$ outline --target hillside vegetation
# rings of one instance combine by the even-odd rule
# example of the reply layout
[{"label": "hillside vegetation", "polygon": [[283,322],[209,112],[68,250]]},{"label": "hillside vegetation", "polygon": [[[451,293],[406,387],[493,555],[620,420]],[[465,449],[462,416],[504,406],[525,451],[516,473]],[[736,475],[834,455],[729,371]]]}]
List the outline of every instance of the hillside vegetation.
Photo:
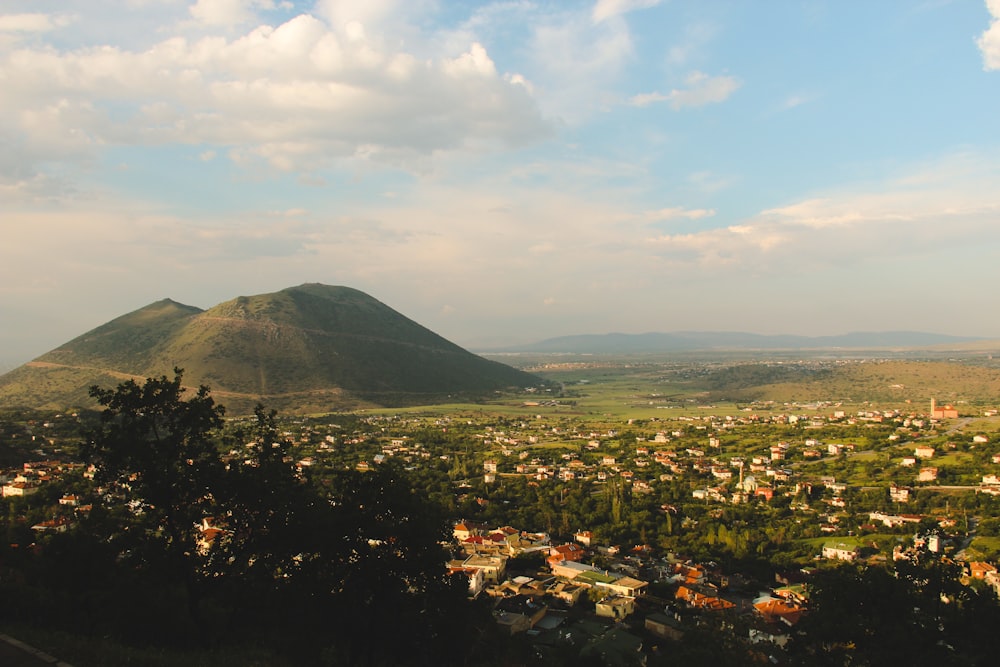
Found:
[{"label": "hillside vegetation", "polygon": [[716,359],[711,361],[676,360],[592,359],[585,362],[565,362],[553,357],[543,364],[539,358],[525,368],[563,385],[566,397],[571,398],[583,409],[617,413],[624,410],[632,416],[654,416],[671,406],[726,403],[801,404],[833,401],[848,404],[876,403],[897,406],[909,403],[926,407],[932,397],[942,404],[953,403],[963,412],[976,413],[975,406],[994,406],[1000,393],[1000,369],[995,364],[969,359],[942,361],[858,359],[850,360],[763,360]]},{"label": "hillside vegetation", "polygon": [[350,288],[308,284],[271,294],[239,297],[204,311],[165,299],[118,318],[79,337],[0,378],[0,405],[55,408],[87,405],[86,388],[93,384],[107,385],[127,378],[170,375],[175,367],[183,368],[189,385],[207,384],[231,412],[248,412],[258,400],[288,411],[325,410],[426,402],[456,394],[479,394],[509,387],[535,385],[539,381],[531,375],[469,353],[366,294]]}]

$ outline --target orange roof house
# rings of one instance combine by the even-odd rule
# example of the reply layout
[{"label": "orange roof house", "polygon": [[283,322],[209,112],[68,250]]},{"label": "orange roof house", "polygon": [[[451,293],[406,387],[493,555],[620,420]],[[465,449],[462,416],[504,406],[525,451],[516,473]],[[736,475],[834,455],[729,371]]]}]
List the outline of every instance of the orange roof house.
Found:
[{"label": "orange roof house", "polygon": [[779,599],[773,598],[767,598],[754,604],[756,611],[769,623],[783,622],[789,626],[795,625],[801,618],[804,612],[802,607],[794,603]]},{"label": "orange roof house", "polygon": [[683,585],[678,588],[675,598],[686,602],[696,608],[714,611],[721,611],[735,608],[735,604],[716,595],[709,595]]}]

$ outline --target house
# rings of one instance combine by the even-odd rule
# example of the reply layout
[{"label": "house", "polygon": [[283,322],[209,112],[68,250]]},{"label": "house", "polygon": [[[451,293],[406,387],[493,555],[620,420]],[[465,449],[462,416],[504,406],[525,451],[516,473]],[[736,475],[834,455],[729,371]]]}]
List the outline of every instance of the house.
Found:
[{"label": "house", "polygon": [[595,612],[598,616],[618,620],[622,620],[628,616],[635,612],[635,598],[617,595],[611,595],[597,602],[595,606]]},{"label": "house", "polygon": [[454,525],[453,530],[453,537],[459,541],[463,541],[475,535],[478,535],[480,531],[480,527],[466,522],[459,522]]},{"label": "house", "polygon": [[898,486],[894,484],[890,486],[889,492],[891,500],[895,502],[900,502],[905,503],[909,502],[910,496],[910,490],[907,488]]},{"label": "house", "polygon": [[914,452],[914,456],[919,459],[927,459],[932,458],[935,454],[935,448],[925,445],[915,447]]},{"label": "house", "polygon": [[967,564],[970,577],[974,579],[986,579],[988,576],[997,574],[997,567],[987,562],[978,562],[974,561]]},{"label": "house", "polygon": [[706,574],[704,568],[700,566],[691,566],[684,564],[678,563],[673,566],[673,574],[667,578],[670,583],[681,583],[691,585],[702,584],[705,580]]},{"label": "house", "polygon": [[211,549],[213,544],[221,537],[231,533],[219,524],[214,517],[205,517],[200,524],[196,524],[197,535],[196,538],[196,548],[199,554],[203,555],[207,555]]},{"label": "house", "polygon": [[636,579],[632,577],[624,576],[606,584],[602,583],[597,583],[598,587],[607,589],[620,596],[625,596],[633,598],[642,596],[649,584],[647,582]]},{"label": "house", "polygon": [[675,618],[657,612],[647,616],[644,625],[645,629],[657,637],[678,641],[683,638],[684,634],[679,621]]},{"label": "house", "polygon": [[735,608],[735,604],[719,596],[717,591],[714,587],[704,586],[700,586],[696,588],[683,585],[678,587],[675,598],[686,602],[693,607],[713,611],[723,611]]},{"label": "house", "polygon": [[17,481],[6,484],[2,487],[2,497],[24,497],[35,494],[39,489],[39,485],[31,482]]},{"label": "house", "polygon": [[860,554],[860,548],[856,545],[850,545],[843,543],[827,542],[822,549],[822,554],[823,558],[846,561],[850,562],[856,560]]},{"label": "house", "polygon": [[570,606],[577,604],[577,603],[589,587],[568,582],[558,580],[546,589],[546,593],[554,598],[563,602]]},{"label": "house", "polygon": [[557,562],[550,562],[549,564],[554,575],[571,580],[575,580],[579,576],[584,573],[598,571],[594,566],[574,561],[559,561]]},{"label": "house", "polygon": [[477,568],[457,567],[449,566],[447,571],[450,576],[461,576],[467,578],[468,582],[468,597],[472,599],[476,598],[483,590],[485,586],[485,577],[482,569]]},{"label": "house", "polygon": [[574,540],[585,546],[591,546],[593,536],[591,531],[578,531],[574,536]]},{"label": "house", "polygon": [[788,626],[793,626],[800,620],[804,612],[803,608],[799,605],[793,602],[767,596],[754,601],[754,607],[757,613],[768,623],[782,623]]},{"label": "house", "polygon": [[[800,606],[806,605],[808,601],[808,588],[803,584],[799,583],[797,584],[790,584],[777,588],[773,590],[773,595],[778,598]],[[783,577],[776,576],[776,579],[780,579]],[[787,577],[783,578],[787,581]]]},{"label": "house", "polygon": [[754,492],[755,496],[762,497],[765,501],[769,501],[773,499],[774,490],[770,487],[758,487]]},{"label": "house", "polygon": [[876,511],[869,513],[869,519],[873,522],[881,522],[884,526],[892,528],[901,526],[906,523],[919,523],[922,517],[918,515],[891,515]]},{"label": "house", "polygon": [[938,474],[938,468],[934,467],[922,467],[919,471],[917,480],[921,482],[929,482],[937,480]]},{"label": "house", "polygon": [[467,568],[474,568],[482,570],[485,582],[495,583],[499,583],[502,579],[506,571],[507,556],[498,555],[472,555],[464,560],[452,561],[448,567],[455,566]]},{"label": "house", "polygon": [[527,596],[516,596],[512,598],[505,598],[499,601],[494,611],[495,620],[500,626],[507,629],[511,635],[530,630],[545,616],[548,609],[546,605]]},{"label": "house", "polygon": [[51,520],[47,520],[31,526],[31,529],[39,533],[50,532],[62,533],[67,531],[71,526],[71,522],[66,517],[60,517]]},{"label": "house", "polygon": [[581,561],[586,553],[584,548],[581,545],[573,543],[569,543],[561,545],[550,547],[548,561]]},{"label": "house", "polygon": [[546,593],[546,583],[527,576],[519,576],[506,580],[500,584],[491,586],[486,589],[487,593],[492,597],[505,598],[520,596],[526,596],[534,598],[542,598]]}]

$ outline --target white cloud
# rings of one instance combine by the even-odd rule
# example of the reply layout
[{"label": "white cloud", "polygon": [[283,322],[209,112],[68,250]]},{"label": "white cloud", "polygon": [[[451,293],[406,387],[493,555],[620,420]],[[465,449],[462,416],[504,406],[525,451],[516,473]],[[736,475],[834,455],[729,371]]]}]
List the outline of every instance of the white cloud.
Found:
[{"label": "white cloud", "polygon": [[[464,52],[420,60],[408,52],[390,49],[361,32],[351,36],[339,35],[313,16],[300,15],[276,27],[262,26],[234,39],[212,36],[194,40],[174,36],[137,52],[106,46],[60,52],[52,48],[15,50],[0,54],[0,71],[5,72],[5,91],[0,101],[0,125],[22,133],[25,153],[36,160],[77,156],[104,145],[202,144],[229,149],[237,160],[263,159],[279,170],[308,170],[330,161],[363,157],[405,165],[446,150],[493,149],[525,144],[546,136],[549,131],[523,78],[500,73],[484,47],[474,42]],[[219,17],[235,18],[234,7],[218,5]]]},{"label": "white cloud", "polygon": [[619,94],[616,90],[626,69],[636,56],[631,32],[626,21],[603,21],[596,24],[587,16],[569,11],[561,11],[548,14],[540,13],[530,17],[530,34],[529,38],[531,77],[533,88],[541,92],[540,102],[548,115],[557,117],[570,124],[577,125],[597,113],[602,113],[613,106]]},{"label": "white cloud", "polygon": [[991,16],[991,22],[989,28],[978,38],[977,44],[983,56],[984,70],[1000,70],[1000,0],[986,0],[986,6]]},{"label": "white cloud", "polygon": [[272,0],[197,0],[189,9],[190,15],[198,21],[207,25],[220,26],[230,26],[239,25],[255,19],[257,10],[266,10],[275,8]]},{"label": "white cloud", "polygon": [[397,14],[406,10],[406,2],[402,3],[397,0],[317,0],[314,10],[317,15],[325,18],[335,30],[340,30],[351,24],[356,24],[373,28],[380,25],[386,20]]},{"label": "white cloud", "polygon": [[738,180],[734,177],[715,174],[709,171],[700,171],[692,173],[688,176],[687,181],[700,192],[707,193],[715,193],[726,189],[732,186]]},{"label": "white cloud", "polygon": [[875,184],[865,190],[833,192],[770,209],[734,225],[691,233],[649,237],[646,242],[668,265],[693,267],[728,266],[732,269],[796,273],[804,266],[838,266],[860,264],[870,261],[890,261],[896,257],[942,254],[941,267],[948,266],[942,255],[950,249],[975,248],[986,239],[996,239],[995,220],[1000,211],[999,164],[966,156],[956,156],[925,165],[886,182]]},{"label": "white cloud", "polygon": [[47,32],[69,25],[72,21],[72,17],[64,14],[26,13],[0,15],[0,33],[7,32],[17,32],[26,33]]},{"label": "white cloud", "polygon": [[695,220],[714,216],[716,212],[710,209],[685,209],[681,207],[672,207],[652,211],[648,211],[642,216],[645,220],[652,221],[662,221],[681,218],[682,219]]},{"label": "white cloud", "polygon": [[791,94],[781,103],[780,110],[788,110],[807,104],[814,102],[817,98],[817,95],[810,93],[794,93],[796,94]]},{"label": "white cloud", "polygon": [[708,43],[712,41],[718,32],[718,28],[710,23],[700,22],[689,25],[685,28],[683,38],[678,42],[671,45],[667,51],[666,62],[669,66],[678,67],[684,66],[693,59],[701,55]]},{"label": "white cloud", "polygon": [[600,23],[610,18],[636,10],[652,7],[660,4],[661,0],[598,0],[594,6],[592,13],[592,21],[595,23]]},{"label": "white cloud", "polygon": [[722,102],[729,98],[741,85],[737,79],[731,76],[710,76],[697,71],[690,74],[686,79],[687,88],[673,89],[667,94],[656,92],[634,95],[629,101],[632,106],[642,107],[661,102],[668,102],[674,110],[680,110],[684,108],[704,106],[708,104]]}]

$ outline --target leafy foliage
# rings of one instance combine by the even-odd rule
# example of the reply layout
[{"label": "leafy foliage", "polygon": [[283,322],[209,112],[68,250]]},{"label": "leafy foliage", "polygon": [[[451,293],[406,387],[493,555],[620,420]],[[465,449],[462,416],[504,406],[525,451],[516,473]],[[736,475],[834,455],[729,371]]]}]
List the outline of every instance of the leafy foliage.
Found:
[{"label": "leafy foliage", "polygon": [[[48,539],[41,556],[26,560],[25,581],[38,605],[27,617],[41,619],[71,597],[75,616],[84,611],[91,632],[116,635],[126,642],[178,644],[176,637],[191,636],[204,646],[225,642],[251,642],[301,664],[399,665],[450,664],[459,659],[450,647],[456,633],[468,631],[477,614],[466,608],[466,585],[445,574],[447,523],[389,467],[367,475],[345,470],[317,484],[297,472],[272,414],[258,406],[253,421],[234,434],[221,431],[223,413],[204,386],[186,398],[179,368],[174,376],[124,382],[113,390],[93,388],[92,394],[105,409],[80,450],[85,461],[94,467],[101,500],[82,529]],[[46,623],[74,622],[60,614]],[[392,628],[393,642],[381,641],[387,628]],[[201,528],[211,518],[210,540]],[[227,448],[240,456],[224,457],[219,453]],[[114,599],[113,612],[100,611]]]},{"label": "leafy foliage", "polygon": [[996,633],[981,631],[1000,621],[1000,609],[995,594],[960,584],[960,566],[925,553],[916,561],[899,561],[893,569],[847,565],[817,573],[810,587],[810,612],[798,626],[792,653],[803,665],[876,665],[893,664],[986,665],[995,663],[996,652],[1000,647]]}]

